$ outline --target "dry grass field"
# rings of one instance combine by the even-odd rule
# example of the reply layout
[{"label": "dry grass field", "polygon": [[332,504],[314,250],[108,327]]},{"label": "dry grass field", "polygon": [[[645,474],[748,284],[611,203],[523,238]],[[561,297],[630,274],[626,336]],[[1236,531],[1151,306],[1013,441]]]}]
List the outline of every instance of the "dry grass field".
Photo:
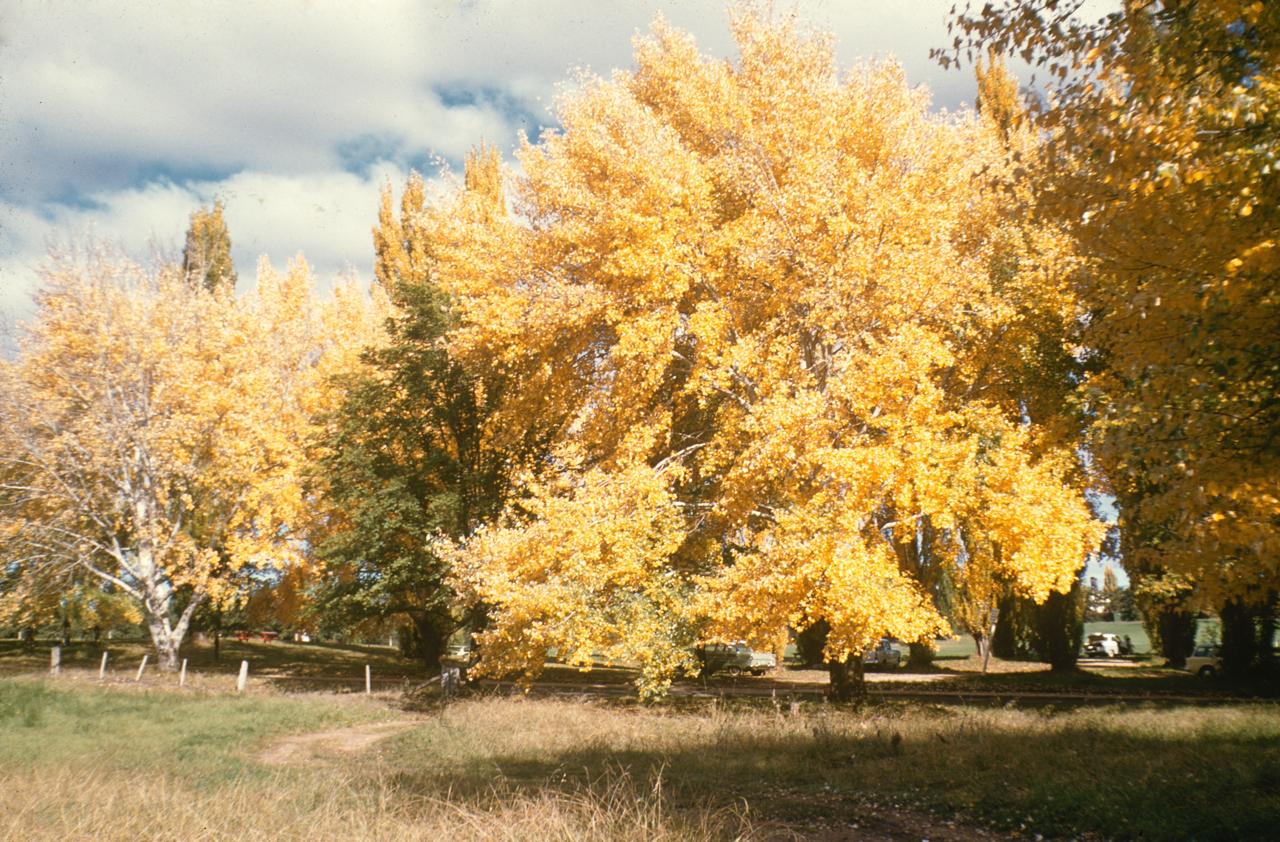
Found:
[{"label": "dry grass field", "polygon": [[1280,710],[1268,703],[1213,707],[1139,705],[1068,709],[882,704],[851,711],[813,702],[774,706],[770,701],[681,699],[662,704],[476,695],[443,707],[431,696],[281,693],[262,683],[240,698],[218,686],[175,689],[124,684],[99,688],[93,677],[70,673],[58,679],[0,678],[0,839],[338,840],[516,839],[947,839],[1030,838],[1269,839],[1280,816]]}]

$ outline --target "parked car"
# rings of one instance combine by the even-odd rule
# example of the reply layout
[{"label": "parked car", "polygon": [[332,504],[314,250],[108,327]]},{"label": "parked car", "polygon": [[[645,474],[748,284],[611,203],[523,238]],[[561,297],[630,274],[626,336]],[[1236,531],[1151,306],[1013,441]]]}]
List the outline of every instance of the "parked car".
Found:
[{"label": "parked car", "polygon": [[1192,654],[1186,660],[1184,669],[1194,674],[1204,677],[1213,676],[1221,670],[1220,646],[1215,645],[1199,645],[1194,648]]},{"label": "parked car", "polygon": [[903,653],[899,644],[887,638],[882,638],[873,648],[866,650],[863,654],[863,662],[865,666],[872,666],[884,668],[899,668],[903,662]]},{"label": "parked car", "polygon": [[1116,658],[1121,654],[1121,646],[1118,636],[1112,633],[1094,633],[1089,635],[1084,647],[1084,654],[1089,657],[1097,657]]},{"label": "parked car", "polygon": [[754,675],[761,675],[776,668],[777,662],[775,654],[753,650],[743,642],[732,644],[709,644],[698,648],[697,653],[703,664],[703,674],[710,674],[721,671],[736,675],[748,672]]}]

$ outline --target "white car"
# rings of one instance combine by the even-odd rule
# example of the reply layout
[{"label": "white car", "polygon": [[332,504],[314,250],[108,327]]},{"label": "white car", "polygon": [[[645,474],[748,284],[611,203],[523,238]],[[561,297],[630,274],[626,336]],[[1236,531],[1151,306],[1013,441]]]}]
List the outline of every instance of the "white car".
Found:
[{"label": "white car", "polygon": [[1092,657],[1099,657],[1114,658],[1119,657],[1121,650],[1119,638],[1114,633],[1094,633],[1089,635],[1084,647],[1084,655]]},{"label": "white car", "polygon": [[732,675],[748,672],[754,675],[762,675],[776,668],[777,664],[776,656],[772,653],[756,651],[743,642],[732,644],[710,644],[700,648],[697,653],[704,665],[704,673],[709,674],[719,671],[724,671]]},{"label": "white car", "polygon": [[1221,670],[1220,646],[1212,645],[1200,645],[1195,647],[1192,654],[1186,660],[1184,667],[1186,671],[1204,677],[1213,676]]}]

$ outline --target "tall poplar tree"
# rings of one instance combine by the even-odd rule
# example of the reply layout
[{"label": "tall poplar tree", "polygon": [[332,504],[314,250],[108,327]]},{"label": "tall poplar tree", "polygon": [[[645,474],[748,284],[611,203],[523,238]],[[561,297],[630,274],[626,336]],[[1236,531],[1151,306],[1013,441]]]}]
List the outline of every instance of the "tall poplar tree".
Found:
[{"label": "tall poplar tree", "polygon": [[222,202],[218,198],[210,208],[201,207],[191,214],[183,252],[182,271],[191,283],[200,285],[212,293],[221,290],[234,290],[237,280],[237,275],[231,255],[231,241],[229,231],[224,219]]},{"label": "tall poplar tree", "polygon": [[[453,321],[449,299],[435,282],[431,238],[424,211],[424,184],[414,173],[405,187],[396,213],[389,188],[383,191],[378,226],[374,229],[376,290],[389,304],[385,340],[366,350],[361,368],[340,383],[345,399],[328,417],[315,474],[327,514],[315,540],[316,555],[328,568],[318,607],[331,616],[354,622],[375,618],[408,620],[411,649],[430,666],[436,663],[448,634],[464,623],[478,621],[477,605],[460,605],[448,581],[449,568],[432,541],[438,534],[462,539],[499,512],[510,484],[509,475],[521,465],[528,441],[506,448],[495,440],[492,421],[502,388],[502,377],[481,362],[465,366],[451,356],[446,338]],[[497,151],[481,148],[468,158],[463,189],[495,215],[504,213]]]}]

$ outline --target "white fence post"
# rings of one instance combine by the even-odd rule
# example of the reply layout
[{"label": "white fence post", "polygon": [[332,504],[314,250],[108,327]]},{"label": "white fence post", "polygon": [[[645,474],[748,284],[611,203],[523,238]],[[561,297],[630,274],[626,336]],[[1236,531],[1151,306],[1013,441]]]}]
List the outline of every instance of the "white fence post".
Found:
[{"label": "white fence post", "polygon": [[105,679],[106,668],[108,661],[108,652],[104,650],[101,660],[99,674],[99,679],[101,680]]},{"label": "white fence post", "polygon": [[365,669],[366,696],[371,694],[371,669],[370,665],[366,664]]},{"label": "white fence post", "polygon": [[50,663],[50,673],[55,676],[60,674],[61,646],[55,646],[51,648]]},{"label": "white fence post", "polygon": [[144,654],[140,666],[136,675],[135,681],[140,682],[144,674],[148,661],[149,655]]},{"label": "white fence post", "polygon": [[179,682],[179,686],[180,688],[185,686],[185,682],[187,671],[187,667],[188,659],[184,658],[182,661]]},{"label": "white fence post", "polygon": [[457,691],[458,687],[461,682],[461,671],[459,666],[442,661],[440,678],[442,695],[444,699],[449,700]]},{"label": "white fence post", "polygon": [[249,662],[246,660],[242,660],[237,682],[237,693],[244,693],[246,686],[249,666]]}]

